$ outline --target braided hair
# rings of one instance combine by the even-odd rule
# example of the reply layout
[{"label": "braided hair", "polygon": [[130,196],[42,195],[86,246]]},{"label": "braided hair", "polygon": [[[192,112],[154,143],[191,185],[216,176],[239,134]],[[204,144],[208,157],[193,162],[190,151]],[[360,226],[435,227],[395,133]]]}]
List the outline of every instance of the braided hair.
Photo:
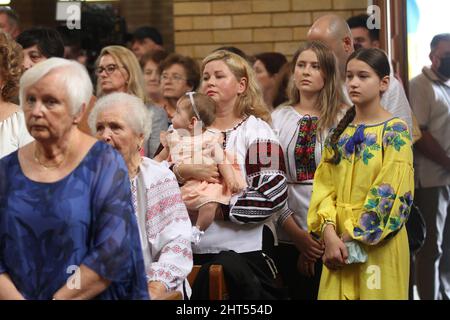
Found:
[{"label": "braided hair", "polygon": [[[373,69],[380,79],[382,79],[390,74],[390,68],[389,61],[387,57],[385,52],[379,49],[375,48],[370,48],[366,49],[362,48],[352,53],[349,57],[347,61],[347,65],[351,60],[356,59],[364,62],[370,66]],[[332,158],[325,161],[335,164],[338,164],[340,160],[340,155],[337,146],[340,136],[347,127],[354,119],[356,114],[356,110],[355,106],[352,106],[338,124],[336,128],[331,135],[329,139],[329,143],[333,150],[334,154]]]},{"label": "braided hair", "polygon": [[340,154],[338,150],[337,146],[339,139],[340,136],[347,127],[353,120],[355,118],[356,112],[355,106],[352,106],[351,108],[347,110],[346,114],[344,116],[340,121],[337,126],[333,131],[329,139],[329,143],[334,153],[332,158],[327,160],[325,161],[334,164],[338,164],[340,160]]}]

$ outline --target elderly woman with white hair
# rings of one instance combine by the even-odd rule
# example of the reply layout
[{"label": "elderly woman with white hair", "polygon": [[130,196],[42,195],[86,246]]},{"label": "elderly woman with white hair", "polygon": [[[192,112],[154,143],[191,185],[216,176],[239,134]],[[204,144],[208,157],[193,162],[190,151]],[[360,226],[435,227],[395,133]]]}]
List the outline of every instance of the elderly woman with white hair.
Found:
[{"label": "elderly woman with white hair", "polygon": [[150,134],[151,122],[148,111],[140,98],[124,93],[112,93],[101,98],[97,102],[89,117],[89,125],[93,134],[118,150],[122,155],[128,168],[135,211],[137,216],[147,277],[149,294],[152,299],[157,299],[167,292],[176,290],[189,296],[190,288],[186,279],[193,266],[193,259],[190,241],[191,233],[191,226],[187,210],[182,200],[177,180],[171,171],[157,162],[141,155],[143,144]]},{"label": "elderly woman with white hair", "polygon": [[0,299],[148,299],[144,265],[136,220],[133,211],[127,168],[120,154],[110,146],[79,131],[77,126],[92,93],[92,85],[86,70],[78,63],[59,58],[51,58],[26,71],[20,81],[20,102],[24,111],[27,129],[35,140],[0,160]]}]

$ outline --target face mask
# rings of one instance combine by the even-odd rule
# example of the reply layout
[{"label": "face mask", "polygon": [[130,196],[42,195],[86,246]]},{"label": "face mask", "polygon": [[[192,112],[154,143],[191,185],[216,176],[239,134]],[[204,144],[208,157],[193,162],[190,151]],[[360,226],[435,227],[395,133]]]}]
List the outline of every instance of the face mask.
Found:
[{"label": "face mask", "polygon": [[450,77],[450,56],[445,56],[440,59],[440,65],[438,69],[438,73],[444,77],[444,78],[449,79]]}]

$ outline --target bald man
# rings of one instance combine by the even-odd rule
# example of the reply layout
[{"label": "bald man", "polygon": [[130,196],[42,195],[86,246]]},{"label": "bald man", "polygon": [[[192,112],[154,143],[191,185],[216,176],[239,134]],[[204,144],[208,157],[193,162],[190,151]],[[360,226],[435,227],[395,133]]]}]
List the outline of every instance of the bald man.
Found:
[{"label": "bald man", "polygon": [[[311,27],[307,35],[308,40],[319,40],[325,42],[331,49],[337,58],[339,69],[341,75],[342,85],[345,86],[345,71],[347,59],[354,51],[352,34],[347,22],[338,15],[325,15],[317,19]],[[405,121],[408,125],[411,133],[412,123],[412,118],[411,109],[403,88],[393,74],[391,69],[390,85],[388,89],[383,95],[381,101],[381,105],[392,114]],[[346,96],[347,104],[352,105],[351,101],[346,90],[344,89]]]}]

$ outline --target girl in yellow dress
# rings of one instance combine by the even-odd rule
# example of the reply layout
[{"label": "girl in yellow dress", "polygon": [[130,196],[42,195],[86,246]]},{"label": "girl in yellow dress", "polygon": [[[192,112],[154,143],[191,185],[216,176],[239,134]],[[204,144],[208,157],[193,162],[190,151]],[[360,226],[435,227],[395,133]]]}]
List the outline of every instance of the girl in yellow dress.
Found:
[{"label": "girl in yellow dress", "polygon": [[349,95],[354,104],[330,135],[325,147],[321,163],[316,171],[311,202],[308,214],[308,227],[311,232],[315,233],[324,241],[325,251],[323,258],[324,265],[319,290],[319,299],[408,299],[409,263],[409,252],[407,234],[404,226],[408,218],[414,190],[411,137],[406,124],[403,120],[394,117],[380,105],[380,97],[387,89],[389,85],[390,66],[385,53],[378,49],[362,49],[352,54],[348,59],[346,71],[346,84]]}]

